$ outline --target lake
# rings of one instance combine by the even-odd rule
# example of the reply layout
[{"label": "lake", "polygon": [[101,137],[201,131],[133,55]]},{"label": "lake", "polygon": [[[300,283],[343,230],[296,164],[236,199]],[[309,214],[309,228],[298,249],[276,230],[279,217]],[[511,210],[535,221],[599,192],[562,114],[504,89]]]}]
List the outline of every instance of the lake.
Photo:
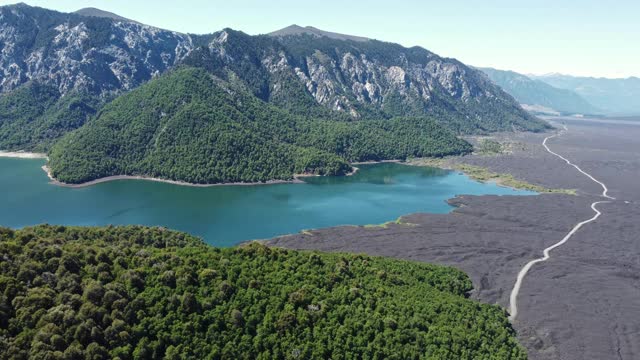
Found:
[{"label": "lake", "polygon": [[359,166],[360,170],[356,175],[348,177],[321,177],[307,178],[304,184],[285,184],[250,186],[189,187],[141,180],[119,180],[82,188],[68,188],[52,185],[41,168],[46,160],[0,158],[0,187],[3,191],[0,212],[0,226],[16,228],[44,223],[82,226],[136,224],[165,227],[187,232],[201,237],[213,246],[231,246],[245,240],[270,238],[275,236],[299,232],[303,230],[341,225],[356,225],[379,224],[397,219],[399,216],[417,212],[446,213],[454,210],[445,201],[459,194],[531,195],[535,193],[504,188],[491,183],[479,183],[457,172],[427,167],[415,167],[392,163]]}]

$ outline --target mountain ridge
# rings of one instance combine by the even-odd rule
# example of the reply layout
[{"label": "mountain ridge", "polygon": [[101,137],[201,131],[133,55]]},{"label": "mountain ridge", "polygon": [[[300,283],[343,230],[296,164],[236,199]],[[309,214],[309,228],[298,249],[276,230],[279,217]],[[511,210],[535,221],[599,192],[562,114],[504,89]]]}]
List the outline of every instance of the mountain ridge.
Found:
[{"label": "mountain ridge", "polygon": [[594,106],[581,96],[572,90],[556,88],[544,82],[513,71],[488,68],[478,68],[486,74],[494,82],[514,97],[526,108],[533,112],[567,114],[598,114],[603,111]]},{"label": "mountain ridge", "polygon": [[571,90],[577,93],[590,102],[610,115],[640,115],[640,103],[636,100],[640,98],[640,78],[634,76],[625,78],[612,79],[608,78],[582,77],[576,77],[568,75],[543,75],[533,77],[536,79],[558,88]]}]

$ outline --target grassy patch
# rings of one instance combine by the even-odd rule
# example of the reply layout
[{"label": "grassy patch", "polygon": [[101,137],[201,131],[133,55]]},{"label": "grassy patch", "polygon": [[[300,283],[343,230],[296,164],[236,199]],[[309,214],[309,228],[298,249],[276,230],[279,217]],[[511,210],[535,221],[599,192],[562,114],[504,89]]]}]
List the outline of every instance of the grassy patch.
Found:
[{"label": "grassy patch", "polygon": [[489,139],[482,139],[476,147],[476,153],[483,155],[494,155],[503,153],[504,148],[503,145],[496,141]]},{"label": "grassy patch", "polygon": [[413,226],[417,226],[416,224],[404,222],[402,217],[399,217],[398,219],[380,224],[371,224],[363,225],[364,228],[387,228],[391,225],[400,225]]},{"label": "grassy patch", "polygon": [[576,189],[553,189],[529,183],[525,181],[517,179],[512,174],[497,173],[493,172],[486,168],[478,166],[454,162],[446,158],[425,158],[421,159],[415,159],[408,162],[409,165],[424,166],[428,166],[460,171],[476,181],[485,182],[493,182],[500,185],[516,189],[532,191],[540,193],[558,193],[576,195]]},{"label": "grassy patch", "polygon": [[517,179],[512,175],[492,172],[486,168],[467,164],[455,164],[453,169],[463,172],[471,178],[478,181],[485,182],[491,181],[503,186],[519,189],[532,191],[540,193],[560,193],[576,195],[576,190],[572,189],[553,189],[533,184]]}]

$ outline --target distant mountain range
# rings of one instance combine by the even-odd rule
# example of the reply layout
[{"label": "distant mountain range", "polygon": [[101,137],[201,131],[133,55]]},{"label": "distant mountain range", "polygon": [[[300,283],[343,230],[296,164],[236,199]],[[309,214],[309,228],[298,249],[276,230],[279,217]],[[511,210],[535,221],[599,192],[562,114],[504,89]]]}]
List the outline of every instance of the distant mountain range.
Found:
[{"label": "distant mountain range", "polygon": [[569,90],[578,94],[605,113],[612,115],[640,115],[640,78],[634,77],[615,79],[587,77],[578,77],[556,74],[550,74],[539,76],[532,76],[532,78],[542,81],[557,88]]},{"label": "distant mountain range", "polygon": [[633,77],[622,79],[615,79],[584,77],[578,77],[557,74],[539,75],[524,75],[511,71],[499,70],[491,68],[479,68],[495,83],[516,99],[526,109],[533,113],[546,114],[560,114],[567,115],[576,114],[591,115],[624,116],[640,115],[640,79]]},{"label": "distant mountain range", "polygon": [[338,174],[349,171],[348,162],[466,153],[470,150],[469,144],[456,138],[457,134],[477,134],[508,130],[544,131],[549,125],[525,112],[513,98],[489,80],[483,73],[454,59],[444,58],[420,47],[406,48],[397,44],[323,31],[312,27],[291,26],[267,35],[252,36],[229,29],[206,35],[183,34],[147,26],[99,9],[85,9],[77,13],[63,13],[19,4],[0,8],[0,149],[50,152],[50,164],[54,175],[70,182],[82,182],[109,175],[146,175],[198,183],[290,179],[294,173]]},{"label": "distant mountain range", "polygon": [[481,68],[482,71],[488,75],[491,80],[510,94],[527,109],[535,113],[560,114],[598,114],[603,112],[590,103],[577,93],[571,90],[557,88],[546,83],[540,80],[532,79],[524,75],[511,71],[507,71],[490,68]]}]

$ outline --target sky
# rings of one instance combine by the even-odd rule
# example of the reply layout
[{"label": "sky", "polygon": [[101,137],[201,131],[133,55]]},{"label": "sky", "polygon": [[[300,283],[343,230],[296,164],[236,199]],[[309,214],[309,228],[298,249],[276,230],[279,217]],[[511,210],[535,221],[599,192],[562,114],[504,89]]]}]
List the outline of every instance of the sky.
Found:
[{"label": "sky", "polygon": [[[24,0],[30,5],[68,12],[85,7],[97,7],[146,24],[180,32],[204,34],[228,27],[251,34],[263,34],[294,24],[305,26],[310,25],[324,30],[368,37],[409,46],[422,46],[442,56],[455,58],[469,65],[511,70],[526,74],[562,73],[571,75],[615,78],[633,76],[640,77],[640,0],[436,0],[370,0],[366,1],[342,0],[317,0],[312,2],[303,0],[179,0]],[[17,1],[0,0],[0,5],[12,4]]]}]

